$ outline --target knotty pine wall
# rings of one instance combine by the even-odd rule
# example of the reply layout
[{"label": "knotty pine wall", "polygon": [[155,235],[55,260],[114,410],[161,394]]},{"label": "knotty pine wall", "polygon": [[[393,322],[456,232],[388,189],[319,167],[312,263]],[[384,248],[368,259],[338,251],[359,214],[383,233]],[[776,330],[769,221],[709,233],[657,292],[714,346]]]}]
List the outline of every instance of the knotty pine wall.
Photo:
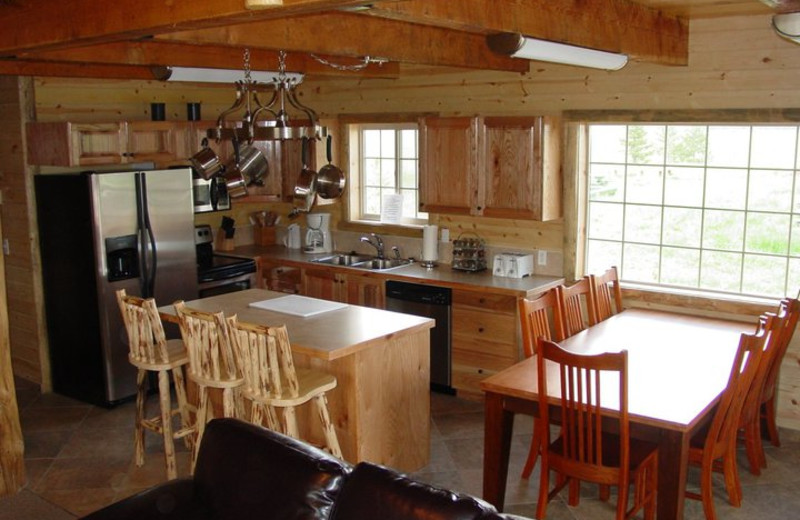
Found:
[{"label": "knotty pine wall", "polygon": [[[609,72],[532,62],[528,74],[403,67],[402,80],[308,79],[300,89],[303,101],[327,118],[343,115],[402,113],[437,113],[443,115],[520,115],[553,114],[578,110],[667,110],[769,108],[800,108],[797,80],[800,75],[800,46],[781,39],[772,32],[768,15],[692,21],[690,25],[689,65],[683,68],[631,62],[621,71]],[[35,78],[36,117],[40,120],[106,121],[149,118],[149,102],[166,102],[168,119],[185,119],[186,102],[202,102],[203,119],[212,118],[233,102],[233,88],[217,86],[195,86],[136,81],[99,81]],[[451,228],[454,234],[462,230],[476,230],[494,246],[545,249],[563,251],[575,232],[565,229],[563,220],[545,223],[437,215],[431,215],[431,221]],[[731,302],[627,291],[625,304],[681,310],[753,321],[755,315],[772,305],[741,305]],[[800,429],[800,412],[794,402],[800,400],[800,338],[796,339],[785,361],[782,373],[780,411],[782,424]]]}]

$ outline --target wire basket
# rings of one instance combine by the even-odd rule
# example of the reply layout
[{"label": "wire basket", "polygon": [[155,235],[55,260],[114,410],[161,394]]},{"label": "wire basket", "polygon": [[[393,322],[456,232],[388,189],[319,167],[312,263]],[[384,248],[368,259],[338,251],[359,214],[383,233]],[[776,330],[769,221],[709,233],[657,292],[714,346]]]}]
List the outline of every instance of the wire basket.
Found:
[{"label": "wire basket", "polygon": [[[456,270],[469,271],[475,272],[487,269],[487,264],[485,248],[485,242],[477,233],[471,232],[462,232],[453,242],[453,251],[452,268]],[[464,237],[465,234],[474,236],[470,236]]]}]

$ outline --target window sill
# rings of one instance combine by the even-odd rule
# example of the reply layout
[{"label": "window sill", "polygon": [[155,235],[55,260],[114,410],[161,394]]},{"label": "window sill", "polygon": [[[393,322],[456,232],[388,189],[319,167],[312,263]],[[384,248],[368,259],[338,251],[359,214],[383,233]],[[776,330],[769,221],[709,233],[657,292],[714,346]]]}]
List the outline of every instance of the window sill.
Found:
[{"label": "window sill", "polygon": [[660,287],[631,283],[621,283],[624,303],[632,307],[661,309],[687,313],[698,311],[705,315],[740,315],[754,318],[766,311],[775,311],[779,302],[777,299],[739,296],[728,294],[721,294],[683,289]]},{"label": "window sill", "polygon": [[423,226],[420,224],[390,224],[373,221],[341,221],[338,225],[339,230],[358,232],[374,232],[399,236],[415,237],[417,238],[421,236]]}]

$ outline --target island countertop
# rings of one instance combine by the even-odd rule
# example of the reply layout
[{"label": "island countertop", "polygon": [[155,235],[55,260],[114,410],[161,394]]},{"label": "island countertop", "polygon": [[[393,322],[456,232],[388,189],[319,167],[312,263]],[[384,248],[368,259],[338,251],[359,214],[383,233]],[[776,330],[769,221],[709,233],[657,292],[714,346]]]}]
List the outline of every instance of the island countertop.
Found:
[{"label": "island countertop", "polygon": [[[227,316],[236,314],[241,321],[270,326],[287,325],[293,351],[321,359],[332,360],[352,354],[394,336],[411,333],[432,328],[435,323],[432,319],[394,312],[353,305],[307,317],[249,307],[250,303],[288,296],[284,293],[260,289],[249,289],[185,302],[188,307],[209,312],[223,311]],[[178,322],[173,305],[159,307],[163,320]]]}]

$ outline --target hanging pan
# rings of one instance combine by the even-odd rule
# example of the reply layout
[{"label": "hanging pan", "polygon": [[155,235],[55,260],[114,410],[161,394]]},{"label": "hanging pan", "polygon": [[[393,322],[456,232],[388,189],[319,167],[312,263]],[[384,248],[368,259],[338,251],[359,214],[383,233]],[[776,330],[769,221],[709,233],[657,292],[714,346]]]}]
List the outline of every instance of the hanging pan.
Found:
[{"label": "hanging pan", "polygon": [[302,138],[302,168],[295,185],[293,197],[293,202],[296,209],[301,212],[306,212],[310,211],[315,200],[316,194],[317,173],[308,167],[308,143],[306,138]]},{"label": "hanging pan", "polygon": [[317,174],[317,192],[322,199],[336,199],[342,195],[345,185],[345,176],[343,171],[338,167],[332,164],[332,138],[329,134],[327,138],[327,157],[328,163],[321,168]]}]

